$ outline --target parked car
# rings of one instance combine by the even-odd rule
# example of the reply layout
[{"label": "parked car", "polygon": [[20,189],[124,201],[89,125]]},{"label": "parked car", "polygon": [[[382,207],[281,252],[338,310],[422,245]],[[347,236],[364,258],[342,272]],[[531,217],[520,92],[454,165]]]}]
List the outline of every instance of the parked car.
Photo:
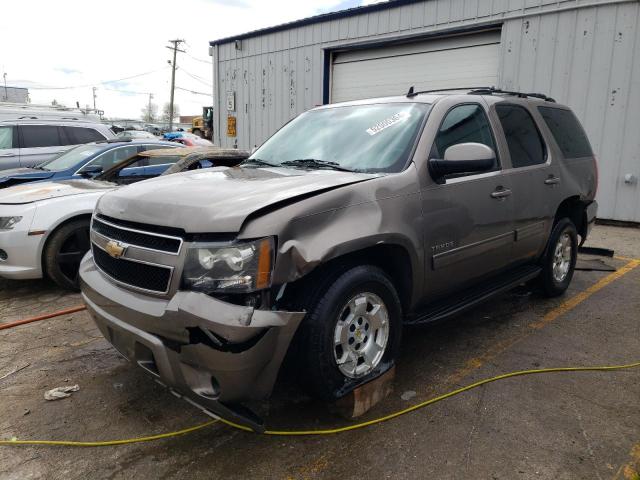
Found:
[{"label": "parked car", "polygon": [[77,119],[70,114],[69,120],[44,118],[39,119],[35,116],[31,116],[27,119],[4,120],[0,122],[0,170],[21,167],[31,167],[52,159],[76,145],[114,138],[115,136],[111,130],[103,124]]},{"label": "parked car", "polygon": [[179,137],[171,138],[170,142],[174,142],[186,146],[212,146],[213,144],[211,141],[203,138]]},{"label": "parked car", "polygon": [[448,318],[522,282],[537,280],[544,294],[563,294],[572,279],[579,239],[585,239],[596,216],[597,165],[584,131],[570,109],[546,99],[488,89],[461,94],[410,93],[405,96],[321,106],[299,116],[274,134],[241,166],[155,179],[105,194],[97,204],[91,234],[92,250],[79,266],[84,300],[102,333],[122,354],[200,407],[259,431],[264,427],[256,416],[234,405],[269,396],[285,353],[289,352],[307,388],[319,398],[333,402],[392,368],[398,352],[403,323],[417,324]]},{"label": "parked car", "polygon": [[12,279],[32,279],[47,276],[64,288],[78,288],[77,272],[80,261],[89,248],[89,224],[96,201],[105,192],[158,175],[209,167],[215,164],[228,165],[237,163],[248,157],[248,152],[216,148],[190,148],[184,147],[141,152],[92,179],[68,180],[14,186],[0,191],[0,277]]},{"label": "parked car", "polygon": [[23,183],[78,178],[91,178],[110,168],[124,160],[140,152],[156,149],[176,147],[175,142],[162,142],[155,139],[143,140],[119,139],[112,139],[93,143],[76,146],[53,159],[31,168],[19,168],[0,171],[0,189]]},{"label": "parked car", "polygon": [[115,137],[122,139],[156,139],[157,137],[152,133],[147,131],[141,130],[125,130],[118,133]]}]

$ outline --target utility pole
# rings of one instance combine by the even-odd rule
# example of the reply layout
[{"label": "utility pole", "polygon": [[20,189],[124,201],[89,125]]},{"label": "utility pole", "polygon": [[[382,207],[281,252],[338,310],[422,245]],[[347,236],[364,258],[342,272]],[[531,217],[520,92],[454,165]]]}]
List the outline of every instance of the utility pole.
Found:
[{"label": "utility pole", "polygon": [[5,101],[9,100],[8,99],[7,85],[6,83],[7,73],[5,72],[3,73],[4,83],[5,97]]},{"label": "utility pole", "polygon": [[181,43],[184,43],[184,40],[176,39],[168,41],[174,45],[171,47],[165,47],[173,50],[173,62],[171,63],[172,67],[171,86],[170,94],[169,117],[169,131],[172,131],[173,122],[174,104],[175,77],[176,67],[177,69],[176,63],[177,51],[183,52],[185,51],[178,48]]},{"label": "utility pole", "polygon": [[93,93],[93,107],[94,113],[97,112],[96,103],[96,96],[97,98],[96,92],[97,88],[96,87],[92,87]]},{"label": "utility pole", "polygon": [[150,124],[153,120],[151,113],[151,107],[152,103],[153,95],[152,93],[149,93],[148,107],[147,120]]}]

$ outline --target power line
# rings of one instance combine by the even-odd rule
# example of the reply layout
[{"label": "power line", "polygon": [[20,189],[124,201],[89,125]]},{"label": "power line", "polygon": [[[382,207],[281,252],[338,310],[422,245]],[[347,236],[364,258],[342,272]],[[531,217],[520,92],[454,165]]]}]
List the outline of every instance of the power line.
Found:
[{"label": "power line", "polygon": [[208,83],[204,78],[198,76],[187,71],[183,68],[179,69],[181,71],[189,76],[195,80],[207,86],[212,87],[212,84]]},{"label": "power line", "polygon": [[91,87],[97,84],[101,84],[102,85],[121,81],[136,78],[165,70],[168,67],[163,67],[163,68],[142,73],[118,79],[90,83],[90,84],[74,86],[56,87],[29,86],[27,88],[35,90],[59,90],[74,89]]},{"label": "power line", "polygon": [[190,58],[197,61],[211,65],[211,60],[206,60],[195,57],[186,52],[184,53]]},{"label": "power line", "polygon": [[142,95],[146,96],[150,94],[150,92],[144,92],[134,91],[121,89],[103,88],[105,87],[101,88],[106,91],[116,92],[121,93],[137,95]]},{"label": "power line", "polygon": [[[201,59],[189,54],[189,53],[185,51],[184,53],[189,57],[194,60],[211,65],[212,61],[210,60],[212,59],[208,60]],[[193,48],[185,39],[184,44],[189,48]]]},{"label": "power line", "polygon": [[213,94],[211,93],[205,93],[191,90],[177,86],[175,86],[175,90],[176,89],[188,92],[193,94],[200,95],[210,96]]}]

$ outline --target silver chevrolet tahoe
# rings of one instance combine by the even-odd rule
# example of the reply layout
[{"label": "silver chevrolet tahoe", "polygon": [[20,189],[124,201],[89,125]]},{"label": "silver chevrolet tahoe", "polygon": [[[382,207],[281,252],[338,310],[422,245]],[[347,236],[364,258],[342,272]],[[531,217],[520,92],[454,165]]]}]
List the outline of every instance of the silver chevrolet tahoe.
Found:
[{"label": "silver chevrolet tahoe", "polygon": [[284,126],[239,166],[189,172],[151,180],[107,193],[100,200],[92,218],[91,249],[80,266],[83,297],[101,332],[116,349],[173,391],[204,410],[260,431],[263,422],[241,403],[269,396],[285,356],[293,356],[308,389],[322,399],[334,401],[390,369],[399,350],[402,326],[445,319],[526,281],[536,282],[546,296],[562,295],[572,279],[578,245],[585,240],[596,216],[597,165],[588,140],[573,111],[542,95],[483,89],[463,93],[410,92],[404,96],[327,105],[309,110]]}]

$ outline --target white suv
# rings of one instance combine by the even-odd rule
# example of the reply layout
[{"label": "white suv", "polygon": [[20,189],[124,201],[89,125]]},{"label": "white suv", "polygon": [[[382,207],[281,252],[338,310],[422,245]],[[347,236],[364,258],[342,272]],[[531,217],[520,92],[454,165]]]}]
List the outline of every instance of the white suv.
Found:
[{"label": "white suv", "polygon": [[0,121],[0,170],[19,167],[29,167],[37,165],[51,159],[76,145],[114,138],[113,132],[105,125],[91,121],[75,119],[71,112],[69,118],[55,119],[39,119],[30,115],[26,118]]}]

